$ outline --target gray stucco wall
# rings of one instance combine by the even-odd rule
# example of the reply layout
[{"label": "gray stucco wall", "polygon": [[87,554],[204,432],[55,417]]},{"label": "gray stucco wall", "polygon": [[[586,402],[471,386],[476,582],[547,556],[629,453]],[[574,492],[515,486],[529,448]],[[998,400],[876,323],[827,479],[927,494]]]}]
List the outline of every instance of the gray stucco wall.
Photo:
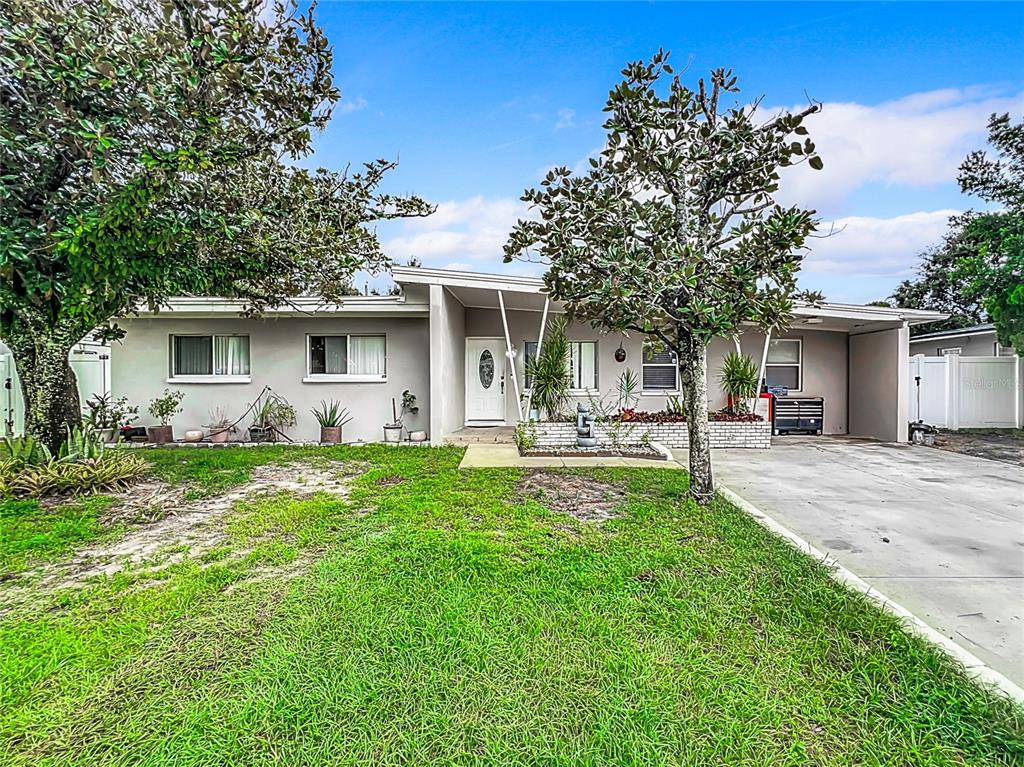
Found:
[{"label": "gray stucco wall", "polygon": [[978,335],[956,338],[952,338],[937,340],[932,339],[916,341],[912,338],[910,342],[910,355],[940,356],[942,349],[961,347],[961,356],[995,356],[995,332]]},{"label": "gray stucco wall", "polygon": [[[111,354],[112,392],[140,406],[140,419],[144,425],[153,422],[147,411],[148,401],[168,388],[184,391],[183,413],[172,421],[177,435],[210,422],[209,411],[216,406],[226,407],[232,419],[239,416],[267,384],[296,407],[298,424],[288,432],[294,439],[311,440],[319,438],[319,427],[309,410],[324,400],[336,399],[352,413],[353,421],[343,430],[346,441],[357,439],[380,441],[384,422],[391,421],[391,397],[401,400],[402,390],[409,389],[417,396],[420,413],[407,419],[409,428],[427,430],[430,423],[429,356],[429,328],[427,318],[343,317],[241,319],[177,319],[165,316],[157,319],[126,319],[118,322],[128,333],[122,344],[114,344]],[[238,333],[250,336],[251,383],[195,383],[169,382],[169,335],[177,333]],[[306,337],[307,333],[382,333],[386,334],[387,380],[379,383],[329,382],[303,383],[306,370]],[[247,427],[252,419],[246,418],[239,427]]]},{"label": "gray stucco wall", "polygon": [[908,330],[902,328],[850,336],[850,430],[851,435],[876,438],[885,441],[905,441],[907,433],[907,389],[909,377]]},{"label": "gray stucco wall", "polygon": [[[825,434],[844,434],[847,430],[848,335],[837,332],[794,330],[777,337],[803,339],[803,396],[823,396],[826,401]],[[640,375],[642,338],[635,333],[626,338],[617,334],[604,334],[584,324],[575,323],[568,332],[571,340],[597,340],[598,376],[599,392],[603,397],[615,392],[617,379],[625,367],[632,367]],[[525,341],[538,338],[541,312],[509,311],[507,315],[511,339],[518,352],[516,361],[521,383],[523,379],[523,352]],[[494,309],[466,308],[465,313],[465,335],[470,336],[504,338],[500,312]],[[709,348],[709,408],[718,409],[726,406],[727,399],[718,382],[721,360],[734,346],[729,339],[716,339]],[[759,331],[746,331],[741,338],[741,349],[760,363],[764,337]],[[656,411],[666,406],[666,394],[642,395],[637,408]],[[517,414],[514,391],[510,385],[506,390],[506,420],[514,424]],[[627,353],[626,362],[615,362],[614,353],[620,342]],[[579,395],[578,400],[586,401],[586,395]]]}]

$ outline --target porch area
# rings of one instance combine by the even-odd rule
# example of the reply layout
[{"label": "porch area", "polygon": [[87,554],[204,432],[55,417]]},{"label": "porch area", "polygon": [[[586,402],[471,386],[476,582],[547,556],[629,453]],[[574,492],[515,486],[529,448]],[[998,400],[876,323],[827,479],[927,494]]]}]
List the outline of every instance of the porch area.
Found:
[{"label": "porch area", "polygon": [[511,426],[484,426],[478,427],[466,426],[443,436],[443,443],[450,445],[501,444],[514,444],[514,436],[515,428]]}]

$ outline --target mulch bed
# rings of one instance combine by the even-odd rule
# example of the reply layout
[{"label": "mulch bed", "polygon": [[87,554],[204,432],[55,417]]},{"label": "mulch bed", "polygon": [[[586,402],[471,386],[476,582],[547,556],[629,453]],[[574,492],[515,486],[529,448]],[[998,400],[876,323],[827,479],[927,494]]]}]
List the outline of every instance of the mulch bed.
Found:
[{"label": "mulch bed", "polygon": [[1008,429],[995,431],[969,431],[951,432],[941,431],[935,435],[935,447],[940,449],[1002,462],[1024,467],[1024,430],[1014,430]]}]

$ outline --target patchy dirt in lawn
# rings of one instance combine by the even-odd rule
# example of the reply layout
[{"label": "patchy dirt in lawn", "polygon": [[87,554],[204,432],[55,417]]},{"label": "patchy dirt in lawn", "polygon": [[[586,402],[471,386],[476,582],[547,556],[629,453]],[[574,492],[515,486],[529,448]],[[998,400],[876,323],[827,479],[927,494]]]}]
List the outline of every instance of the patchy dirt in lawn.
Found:
[{"label": "patchy dirt in lawn", "polygon": [[998,430],[948,432],[942,431],[935,435],[935,448],[998,461],[1024,467],[1024,430],[1006,429]]},{"label": "patchy dirt in lawn", "polygon": [[229,542],[224,527],[225,516],[241,501],[251,501],[284,493],[301,498],[323,492],[340,497],[348,496],[350,480],[366,467],[340,463],[316,464],[263,464],[253,469],[248,481],[220,495],[186,502],[187,487],[175,486],[153,480],[137,484],[114,503],[104,516],[104,524],[112,525],[122,522],[130,524],[128,532],[117,539],[79,550],[66,561],[44,565],[28,574],[34,592],[80,585],[93,576],[114,574],[130,567],[164,567],[188,557],[198,557]]},{"label": "patchy dirt in lawn", "polygon": [[531,471],[519,482],[517,488],[521,496],[537,501],[552,511],[569,514],[580,520],[595,522],[619,516],[627,494],[623,488],[613,483],[599,481],[587,476],[557,473],[548,471]]}]

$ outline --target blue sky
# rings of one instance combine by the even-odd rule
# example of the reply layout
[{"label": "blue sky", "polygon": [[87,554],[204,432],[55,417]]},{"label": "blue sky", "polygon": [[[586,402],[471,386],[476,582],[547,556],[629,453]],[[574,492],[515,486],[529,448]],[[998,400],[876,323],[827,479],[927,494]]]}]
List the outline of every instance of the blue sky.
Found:
[{"label": "blue sky", "polygon": [[941,237],[949,213],[979,204],[960,195],[955,171],[965,152],[984,145],[986,118],[992,111],[1024,113],[1024,4],[601,3],[327,3],[319,5],[318,16],[335,48],[335,77],[344,97],[309,163],[337,169],[376,157],[399,158],[400,166],[386,185],[389,192],[414,192],[440,205],[438,213],[429,219],[383,226],[378,230],[389,254],[400,261],[414,254],[429,266],[530,273],[528,265],[501,265],[501,246],[512,223],[525,212],[517,198],[553,165],[577,166],[603,146],[602,107],[624,64],[665,47],[678,65],[691,61],[686,79],[692,82],[715,66],[729,66],[739,75],[743,101],[765,95],[764,105],[793,107],[806,103],[805,93],[825,104],[824,112],[806,123],[826,165],[820,174],[800,172],[783,180],[782,199],[817,209],[827,229],[834,221],[839,234],[815,243],[800,282],[836,301],[864,301],[885,296],[912,268],[920,249]]}]

